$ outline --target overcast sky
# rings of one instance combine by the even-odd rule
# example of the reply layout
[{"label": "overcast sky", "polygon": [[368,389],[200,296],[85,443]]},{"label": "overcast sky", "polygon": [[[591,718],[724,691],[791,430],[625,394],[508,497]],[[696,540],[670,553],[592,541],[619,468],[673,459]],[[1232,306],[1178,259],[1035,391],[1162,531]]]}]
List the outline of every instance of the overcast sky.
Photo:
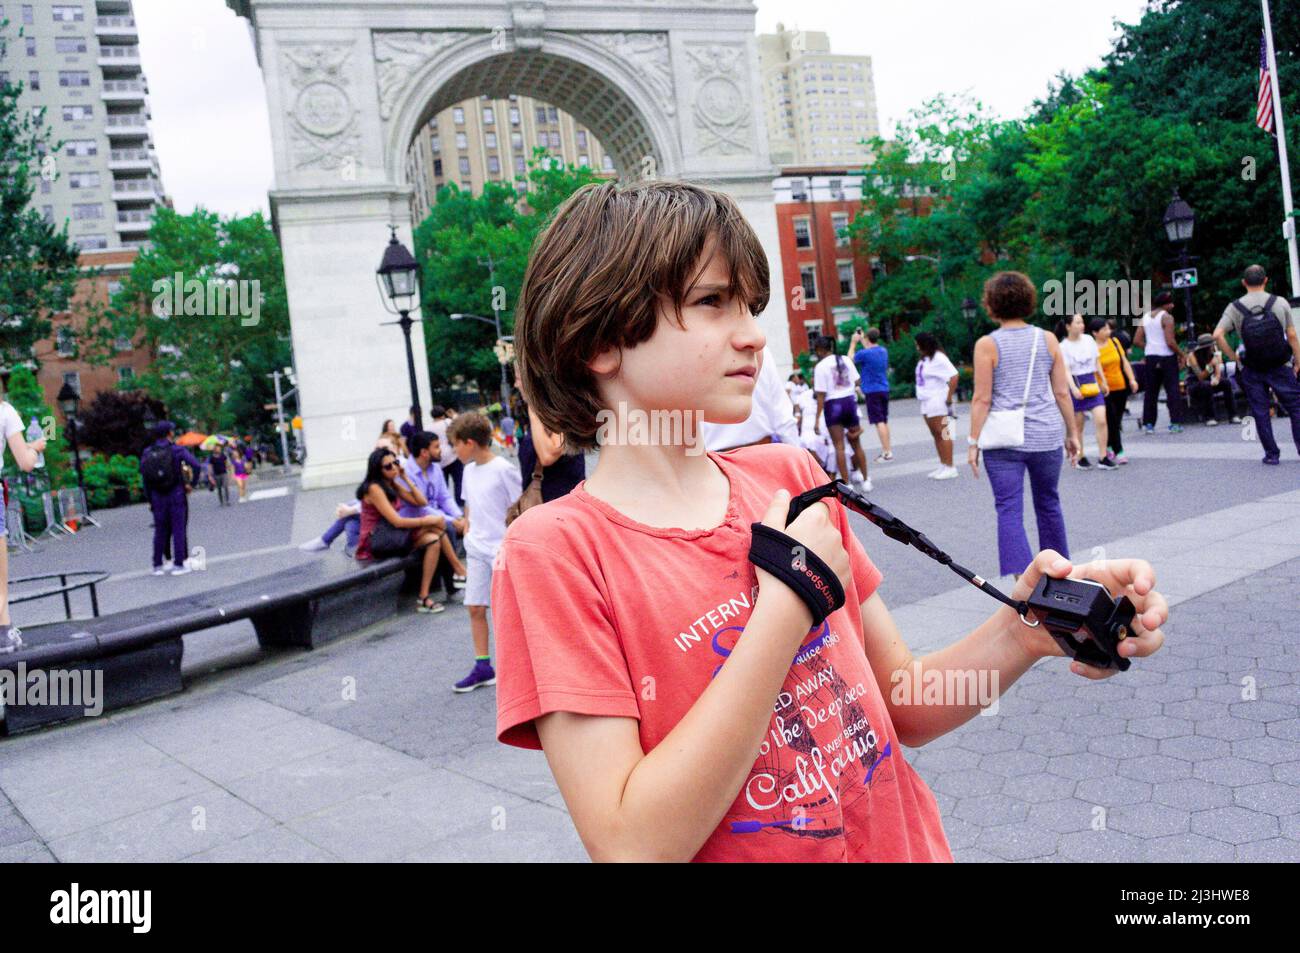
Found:
[{"label": "overcast sky", "polygon": [[[830,33],[832,51],[872,56],[880,120],[886,132],[912,108],[939,92],[969,92],[1004,117],[1020,116],[1060,70],[1076,73],[1099,62],[1116,33],[1114,20],[1131,22],[1140,18],[1143,0],[831,0],[757,0],[759,32],[772,32],[777,24]],[[266,193],[273,180],[268,118],[262,81],[245,20],[236,17],[221,0],[135,0],[143,63],[150,87],[153,133],[166,188],[181,213],[202,205],[227,215],[267,209]]]}]

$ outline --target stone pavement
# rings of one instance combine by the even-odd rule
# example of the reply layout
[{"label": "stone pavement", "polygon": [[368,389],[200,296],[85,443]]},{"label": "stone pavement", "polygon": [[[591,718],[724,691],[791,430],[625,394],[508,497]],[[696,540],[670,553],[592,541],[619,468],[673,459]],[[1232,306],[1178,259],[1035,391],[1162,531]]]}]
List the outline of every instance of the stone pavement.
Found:
[{"label": "stone pavement", "polygon": [[[1066,471],[1061,488],[1074,553],[1077,558],[1149,557],[1174,608],[1164,652],[1099,685],[1069,674],[1063,660],[1044,660],[1006,692],[995,715],[981,717],[907,755],[935,792],[958,860],[1300,860],[1300,629],[1292,619],[1300,603],[1300,464],[1287,448],[1282,467],[1264,468],[1235,427],[1195,428],[1180,436],[1128,434],[1132,464],[1113,473]],[[469,666],[467,614],[454,604],[442,616],[401,616],[316,652],[262,652],[246,623],[186,638],[185,694],[86,722],[0,741],[0,860],[585,860],[542,754],[506,748],[493,741],[495,699],[490,689],[455,697],[448,688]],[[207,548],[209,571],[173,580],[138,575],[149,557],[136,540],[148,527],[144,509],[109,512],[102,535],[48,543],[40,554],[13,559],[15,576],[93,556],[123,571],[104,587],[108,610],[146,603],[163,587],[199,589],[308,558],[292,547],[326,526],[343,489],[270,497],[223,512],[194,501],[195,542]],[[894,404],[897,461],[873,469],[874,498],[921,528],[965,565],[991,574],[996,565],[991,494],[984,478],[935,483],[922,477],[936,463],[912,401]],[[855,530],[886,576],[881,592],[917,654],[948,644],[988,615],[988,599],[918,553],[889,541],[855,516]]]}]

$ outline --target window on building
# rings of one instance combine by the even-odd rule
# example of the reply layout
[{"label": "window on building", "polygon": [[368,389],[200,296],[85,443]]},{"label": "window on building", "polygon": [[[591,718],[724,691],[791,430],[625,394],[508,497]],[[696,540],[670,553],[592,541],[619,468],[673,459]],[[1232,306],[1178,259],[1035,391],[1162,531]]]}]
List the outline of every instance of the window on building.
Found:
[{"label": "window on building", "polygon": [[586,154],[580,154],[578,158],[578,165],[581,167],[589,167],[590,165],[589,156]]},{"label": "window on building", "polygon": [[580,150],[586,150],[588,146],[587,138],[587,134],[585,130],[578,130],[576,133],[576,141],[577,145]]},{"label": "window on building", "polygon": [[70,156],[77,157],[87,157],[97,155],[97,141],[94,139],[76,139],[65,142],[65,153]]},{"label": "window on building", "polygon": [[608,171],[614,171],[614,166],[612,158],[609,154],[605,154],[602,158],[602,169]]},{"label": "window on building", "polygon": [[93,116],[93,107],[87,104],[67,104],[62,107],[62,116],[64,121],[73,122],[90,120]]},{"label": "window on building", "polygon": [[495,155],[490,155],[487,160],[488,170],[490,174],[499,175],[501,170],[499,157]]},{"label": "window on building", "polygon": [[80,373],[73,370],[73,372],[64,372],[62,383],[71,386],[79,396],[82,392],[81,388]]},{"label": "window on building", "polygon": [[796,248],[811,248],[813,243],[811,234],[809,218],[795,218],[793,222]]},{"label": "window on building", "polygon": [[516,127],[520,125],[520,110],[516,107],[510,107],[509,114],[510,124]]},{"label": "window on building", "polygon": [[542,124],[546,123],[547,120],[546,115],[546,110],[544,106],[537,106],[535,111],[536,113],[536,119],[537,123]]},{"label": "window on building", "polygon": [[557,107],[549,106],[547,109],[547,117],[550,123],[558,123],[558,112]]},{"label": "window on building", "polygon": [[36,57],[36,39],[33,37],[25,37],[25,43],[26,55],[30,57]]},{"label": "window on building", "polygon": [[128,382],[134,379],[135,376],[133,367],[128,365],[126,366],[121,366],[117,368],[117,376],[119,382]]},{"label": "window on building", "polygon": [[107,248],[107,239],[105,235],[101,234],[88,235],[78,236],[74,238],[75,244],[82,250],[102,250]]},{"label": "window on building", "polygon": [[51,181],[43,176],[40,178],[40,192],[43,194],[49,194],[51,190]]},{"label": "window on building", "polygon": [[559,149],[561,146],[560,134],[556,131],[550,131],[548,135],[549,140],[549,144],[552,149]]},{"label": "window on building", "polygon": [[459,173],[464,176],[470,174],[470,163],[469,158],[465,156],[461,156],[458,163],[459,169]]},{"label": "window on building", "polygon": [[495,125],[495,116],[493,107],[483,107],[482,113],[483,117],[483,123],[486,125]]},{"label": "window on building", "polygon": [[851,261],[838,261],[837,270],[841,298],[852,298],[856,296],[856,289],[853,265]]},{"label": "window on building", "polygon": [[[829,179],[829,189],[832,200],[844,200],[844,194],[841,179]],[[838,138],[831,141],[838,143]]]},{"label": "window on building", "polygon": [[467,192],[472,192],[473,189],[472,182],[468,180],[462,180],[460,184],[462,191]]},{"label": "window on building", "polygon": [[[24,4],[22,7],[22,22],[27,25],[30,25],[34,23],[34,17],[33,6],[29,4]],[[56,20],[57,18],[57,7],[56,10]]]},{"label": "window on building", "polygon": [[804,328],[807,339],[807,350],[811,353],[814,349],[816,339],[821,336],[823,328],[821,320],[808,320],[804,322]]},{"label": "window on building", "polygon": [[114,340],[114,350],[119,353],[133,350],[133,343],[131,337],[119,337]]},{"label": "window on building", "polygon": [[28,78],[28,85],[31,90],[41,90],[39,71],[29,71]]},{"label": "window on building", "polygon": [[75,334],[71,328],[66,326],[61,326],[56,329],[56,353],[61,357],[70,357],[74,356],[76,348]]},{"label": "window on building", "polygon": [[800,179],[796,179],[791,181],[791,197],[794,202],[803,202],[807,201],[807,187],[806,180]]},{"label": "window on building", "polygon": [[435,177],[440,178],[443,176],[443,170],[442,161],[440,158],[433,161],[433,170]]},{"label": "window on building", "polygon": [[68,54],[87,52],[87,46],[85,38],[81,37],[55,37],[55,46],[56,52]]},{"label": "window on building", "polygon": [[[79,5],[54,5],[52,9],[53,16],[53,20],[57,22],[82,22],[84,19],[84,13],[83,8]],[[24,16],[26,16],[26,11],[31,8],[24,7]],[[26,20],[23,22],[31,22]]]},{"label": "window on building", "polygon": [[487,132],[485,135],[485,144],[488,149],[496,149],[498,146],[497,137],[495,132]]},{"label": "window on building", "polygon": [[800,265],[800,278],[805,301],[814,301],[818,300],[817,296],[816,275],[816,269],[815,265]]},{"label": "window on building", "polygon": [[453,120],[455,124],[459,125],[463,124],[465,120],[464,115],[464,109],[460,107],[455,107],[453,110]]},{"label": "window on building", "polygon": [[62,87],[86,87],[90,86],[89,72],[85,71],[59,71],[59,85]]},{"label": "window on building", "polygon": [[523,137],[521,132],[513,132],[511,135],[511,147],[515,150],[522,150],[523,146]]},{"label": "window on building", "polygon": [[836,235],[836,247],[847,247],[850,243],[848,232],[849,221],[849,217],[847,213],[832,213],[832,226]]},{"label": "window on building", "polygon": [[526,169],[525,164],[525,158],[521,155],[514,155],[514,169],[516,174],[521,175],[525,174]]},{"label": "window on building", "polygon": [[51,205],[42,205],[42,215],[45,222],[52,225],[54,220],[53,206]]},{"label": "window on building", "polygon": [[463,132],[457,132],[455,135],[455,140],[457,149],[463,151],[468,148],[467,135]]},{"label": "window on building", "polygon": [[103,207],[102,203],[77,203],[73,205],[73,216],[74,220],[78,220],[99,219],[103,218]]},{"label": "window on building", "polygon": [[75,172],[69,174],[69,187],[73,189],[87,189],[100,187],[99,172]]},{"label": "window on building", "polygon": [[435,155],[440,154],[441,148],[440,137],[437,133],[430,136],[430,145],[431,153]]}]

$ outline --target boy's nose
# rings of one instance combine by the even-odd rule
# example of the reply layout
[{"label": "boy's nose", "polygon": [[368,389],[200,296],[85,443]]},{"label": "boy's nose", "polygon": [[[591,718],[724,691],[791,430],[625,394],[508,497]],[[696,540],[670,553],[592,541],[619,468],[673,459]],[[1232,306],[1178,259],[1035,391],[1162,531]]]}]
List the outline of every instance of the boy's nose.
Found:
[{"label": "boy's nose", "polygon": [[741,349],[752,349],[760,352],[766,345],[766,336],[756,320],[746,311],[744,320],[733,339],[734,346]]}]

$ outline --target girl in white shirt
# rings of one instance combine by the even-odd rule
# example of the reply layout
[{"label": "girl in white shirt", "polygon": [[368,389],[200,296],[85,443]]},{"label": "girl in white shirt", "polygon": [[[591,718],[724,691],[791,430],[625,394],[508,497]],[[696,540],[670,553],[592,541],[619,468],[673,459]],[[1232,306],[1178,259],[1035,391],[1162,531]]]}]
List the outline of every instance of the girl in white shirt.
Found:
[{"label": "girl in white shirt", "polygon": [[[0,436],[8,447],[18,467],[25,472],[29,472],[35,468],[39,454],[47,448],[44,436],[29,444],[26,440],[21,420],[14,407],[7,401],[0,401]],[[0,541],[0,656],[15,651],[23,645],[18,628],[11,624],[8,600],[8,549],[6,543]],[[0,500],[0,537],[6,537],[5,514],[3,505]]]},{"label": "girl in white shirt", "polygon": [[[1109,389],[1101,365],[1098,345],[1092,336],[1084,333],[1085,323],[1082,314],[1075,314],[1066,322],[1059,322],[1056,331],[1069,375],[1069,383],[1075,415],[1077,432],[1082,436],[1085,416],[1091,416],[1097,441],[1099,458],[1098,468],[1108,470],[1117,469],[1118,463],[1108,449],[1108,430],[1105,412],[1105,399]],[[1082,469],[1089,469],[1092,463],[1083,455],[1072,466]]]},{"label": "girl in white shirt", "polygon": [[920,409],[933,438],[941,466],[929,474],[929,478],[940,480],[955,479],[959,474],[953,464],[953,442],[951,430],[946,423],[953,414],[952,401],[958,382],[958,372],[950,360],[939,348],[937,339],[929,332],[920,332],[915,337],[915,343],[921,358],[916,367],[916,395],[920,403]]}]

